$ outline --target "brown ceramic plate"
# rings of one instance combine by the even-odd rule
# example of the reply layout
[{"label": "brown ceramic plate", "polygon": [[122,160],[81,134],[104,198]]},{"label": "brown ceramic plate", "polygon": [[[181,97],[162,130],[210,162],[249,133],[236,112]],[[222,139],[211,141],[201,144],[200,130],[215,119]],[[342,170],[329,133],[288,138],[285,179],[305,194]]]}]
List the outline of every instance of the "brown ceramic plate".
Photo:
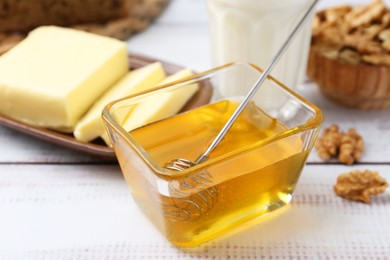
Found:
[{"label": "brown ceramic plate", "polygon": [[[105,145],[102,140],[97,140],[94,142],[89,143],[78,141],[70,134],[66,134],[43,128],[35,127],[2,115],[0,115],[0,124],[18,131],[58,145],[64,147],[75,150],[95,156],[96,156],[109,161],[116,161],[116,157],[113,149]],[[166,62],[143,56],[138,54],[130,53],[129,55],[131,62],[131,69],[135,69],[157,61],[160,61],[163,65],[165,70],[168,75],[172,74],[184,68],[184,67],[176,65]],[[187,104],[185,108],[187,110],[209,103],[212,93],[212,86],[206,86],[201,88]]]}]

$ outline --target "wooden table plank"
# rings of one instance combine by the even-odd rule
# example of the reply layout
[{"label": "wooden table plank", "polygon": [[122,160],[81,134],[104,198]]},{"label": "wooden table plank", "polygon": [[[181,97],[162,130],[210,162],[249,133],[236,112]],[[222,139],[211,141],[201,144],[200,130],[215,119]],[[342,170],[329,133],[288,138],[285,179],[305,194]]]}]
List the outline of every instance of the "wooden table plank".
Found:
[{"label": "wooden table plank", "polygon": [[100,160],[94,157],[83,154],[79,152],[72,151],[61,147],[18,132],[7,128],[3,126],[0,126],[0,141],[1,145],[0,154],[0,163],[4,164],[7,163],[84,163],[99,162]]},{"label": "wooden table plank", "polygon": [[[85,165],[0,165],[0,242],[0,259],[16,258],[37,259],[54,257],[92,259],[101,258],[144,259],[217,259],[248,259],[262,256],[266,258],[315,258],[320,256],[332,259],[339,257],[358,259],[376,257],[385,259],[390,253],[390,226],[387,219],[390,214],[390,192],[375,197],[371,205],[347,201],[336,196],[332,189],[338,174],[353,169],[345,166],[306,166],[293,199],[290,205],[264,218],[256,225],[221,237],[191,250],[179,250],[168,243],[143,215],[131,199],[129,192],[117,166]],[[384,178],[390,179],[390,166],[362,166],[352,168],[379,170]]]}]

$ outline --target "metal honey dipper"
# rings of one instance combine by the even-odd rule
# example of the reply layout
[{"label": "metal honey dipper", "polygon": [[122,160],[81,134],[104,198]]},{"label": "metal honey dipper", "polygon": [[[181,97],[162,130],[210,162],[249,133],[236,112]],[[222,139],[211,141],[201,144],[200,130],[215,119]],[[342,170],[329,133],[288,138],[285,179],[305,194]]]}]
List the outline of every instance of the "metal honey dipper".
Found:
[{"label": "metal honey dipper", "polygon": [[[314,0],[313,2],[292,32],[278,51],[268,66],[257,80],[248,93],[212,142],[205,151],[198,157],[196,161],[192,161],[182,158],[177,158],[166,163],[163,167],[173,171],[183,171],[189,168],[197,165],[207,160],[211,152],[215,149],[225,136],[239,116],[271,72],[307,20],[314,9],[319,0]],[[210,187],[211,182],[212,184],[211,176],[207,171],[189,176],[181,181],[180,188],[189,189],[195,189],[200,191],[198,193],[191,195],[191,199],[183,198],[175,198],[176,201],[165,206],[171,207],[174,203],[179,212],[166,209],[167,213],[165,216],[171,220],[176,221],[188,221],[196,218],[192,215],[200,216],[204,212],[213,207],[213,205],[217,202],[218,190],[216,187]],[[179,190],[171,185],[169,190],[181,195],[186,194],[186,192]],[[177,207],[178,203],[189,205],[192,207]],[[183,212],[185,217],[175,218],[177,214],[183,216]]]},{"label": "metal honey dipper", "polygon": [[175,171],[182,171],[189,168],[199,164],[207,160],[210,154],[219,144],[230,129],[238,117],[244,109],[260,87],[265,80],[269,75],[281,57],[290,45],[293,40],[310,15],[310,14],[316,5],[319,0],[315,0],[300,21],[286,40],[275,56],[259,78],[252,87],[246,96],[237,108],[221,130],[213,141],[209,146],[204,153],[201,154],[195,162],[186,159],[178,158],[166,163],[163,168],[169,169]]}]

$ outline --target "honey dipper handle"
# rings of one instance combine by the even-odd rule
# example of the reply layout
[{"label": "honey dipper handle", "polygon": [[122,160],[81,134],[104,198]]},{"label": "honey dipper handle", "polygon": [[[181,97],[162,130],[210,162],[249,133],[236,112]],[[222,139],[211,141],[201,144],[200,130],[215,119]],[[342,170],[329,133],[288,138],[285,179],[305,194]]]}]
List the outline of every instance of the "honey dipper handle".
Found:
[{"label": "honey dipper handle", "polygon": [[281,47],[277,53],[274,57],[272,61],[264,71],[263,73],[255,83],[250,90],[244,99],[240,104],[224,126],[210,145],[204,153],[199,156],[195,163],[198,164],[208,159],[209,155],[221,141],[234,123],[240,114],[247,105],[262,84],[269,75],[272,70],[278,62],[281,57],[290,45],[293,40],[302,27],[306,22],[311,13],[314,9],[319,0],[314,0],[311,6],[306,12],[292,32]]}]

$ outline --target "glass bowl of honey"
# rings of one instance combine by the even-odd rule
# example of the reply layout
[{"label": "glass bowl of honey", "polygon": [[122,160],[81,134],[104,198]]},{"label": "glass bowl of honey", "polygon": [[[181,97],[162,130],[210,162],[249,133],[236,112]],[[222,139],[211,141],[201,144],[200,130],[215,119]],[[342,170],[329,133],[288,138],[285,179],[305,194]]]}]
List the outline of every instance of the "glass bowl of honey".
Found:
[{"label": "glass bowl of honey", "polygon": [[[103,118],[122,171],[133,198],[145,214],[172,244],[182,247],[193,247],[245,223],[261,221],[259,217],[282,207],[290,202],[299,177],[317,137],[323,118],[322,112],[316,107],[273,78],[268,77],[221,142],[204,162],[180,171],[169,170],[165,167],[166,163],[177,158],[184,158],[193,162],[206,150],[252,86],[261,74],[262,70],[253,65],[242,63],[232,63],[161,86],[147,92],[115,101],[106,106],[103,112]],[[199,93],[210,93],[202,102],[193,102]]]}]

